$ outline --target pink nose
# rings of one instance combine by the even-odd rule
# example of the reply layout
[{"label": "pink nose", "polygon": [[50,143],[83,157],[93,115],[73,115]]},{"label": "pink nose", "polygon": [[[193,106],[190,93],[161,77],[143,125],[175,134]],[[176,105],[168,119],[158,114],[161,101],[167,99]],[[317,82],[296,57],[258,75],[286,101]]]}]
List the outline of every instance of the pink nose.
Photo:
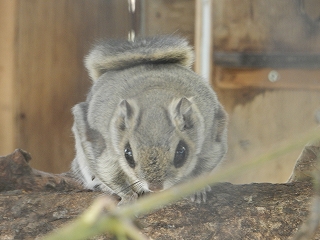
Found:
[{"label": "pink nose", "polygon": [[162,183],[149,183],[149,190],[155,192],[163,190],[163,186]]}]

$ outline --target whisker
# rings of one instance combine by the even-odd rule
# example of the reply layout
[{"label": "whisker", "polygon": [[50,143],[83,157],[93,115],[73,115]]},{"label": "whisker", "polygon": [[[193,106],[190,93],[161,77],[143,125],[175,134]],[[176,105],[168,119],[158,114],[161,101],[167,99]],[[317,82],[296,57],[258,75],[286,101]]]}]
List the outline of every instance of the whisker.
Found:
[{"label": "whisker", "polygon": [[137,181],[132,184],[128,186],[123,189],[122,189],[117,193],[115,194],[120,195],[118,194],[126,191],[133,186],[140,183],[139,179],[138,181]]},{"label": "whisker", "polygon": [[137,185],[137,189],[139,193],[143,193],[146,192],[142,189],[144,188],[143,184],[139,181],[139,183]]}]

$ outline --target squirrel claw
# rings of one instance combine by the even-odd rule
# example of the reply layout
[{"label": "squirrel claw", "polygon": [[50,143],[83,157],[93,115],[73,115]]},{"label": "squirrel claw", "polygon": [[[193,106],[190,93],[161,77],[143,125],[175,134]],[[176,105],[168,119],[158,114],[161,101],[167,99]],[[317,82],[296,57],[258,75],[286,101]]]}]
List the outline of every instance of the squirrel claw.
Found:
[{"label": "squirrel claw", "polygon": [[210,186],[206,186],[204,189],[191,195],[189,198],[192,202],[194,202],[198,204],[203,203],[201,202],[205,203],[207,199],[207,192],[210,192],[211,191],[211,187]]}]

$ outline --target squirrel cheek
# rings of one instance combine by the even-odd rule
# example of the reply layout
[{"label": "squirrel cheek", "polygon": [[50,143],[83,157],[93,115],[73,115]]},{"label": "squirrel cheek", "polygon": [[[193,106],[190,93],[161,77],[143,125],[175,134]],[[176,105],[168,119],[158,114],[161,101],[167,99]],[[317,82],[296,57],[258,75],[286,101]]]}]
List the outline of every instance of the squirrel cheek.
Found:
[{"label": "squirrel cheek", "polygon": [[163,190],[169,189],[170,188],[174,186],[173,180],[171,179],[166,179],[163,183]]}]

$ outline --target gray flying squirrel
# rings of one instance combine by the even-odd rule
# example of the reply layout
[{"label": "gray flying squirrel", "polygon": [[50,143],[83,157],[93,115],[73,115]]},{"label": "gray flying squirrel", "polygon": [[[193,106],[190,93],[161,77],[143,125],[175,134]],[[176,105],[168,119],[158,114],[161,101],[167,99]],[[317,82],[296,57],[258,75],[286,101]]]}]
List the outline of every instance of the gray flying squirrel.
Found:
[{"label": "gray flying squirrel", "polygon": [[[227,150],[227,115],[219,102],[215,93],[209,85],[198,75],[190,69],[193,59],[193,51],[185,39],[174,36],[161,36],[132,41],[112,41],[102,42],[96,45],[85,59],[85,65],[93,81],[93,85],[85,101],[75,105],[73,109],[74,123],[72,128],[75,138],[76,157],[72,163],[72,172],[88,189],[98,189],[121,197],[120,205],[134,200],[141,194],[149,192],[155,192],[167,189],[178,183],[189,180],[205,173],[210,173],[222,159]],[[191,197],[191,199],[200,202],[206,200],[206,191],[210,191],[209,187]]]}]

